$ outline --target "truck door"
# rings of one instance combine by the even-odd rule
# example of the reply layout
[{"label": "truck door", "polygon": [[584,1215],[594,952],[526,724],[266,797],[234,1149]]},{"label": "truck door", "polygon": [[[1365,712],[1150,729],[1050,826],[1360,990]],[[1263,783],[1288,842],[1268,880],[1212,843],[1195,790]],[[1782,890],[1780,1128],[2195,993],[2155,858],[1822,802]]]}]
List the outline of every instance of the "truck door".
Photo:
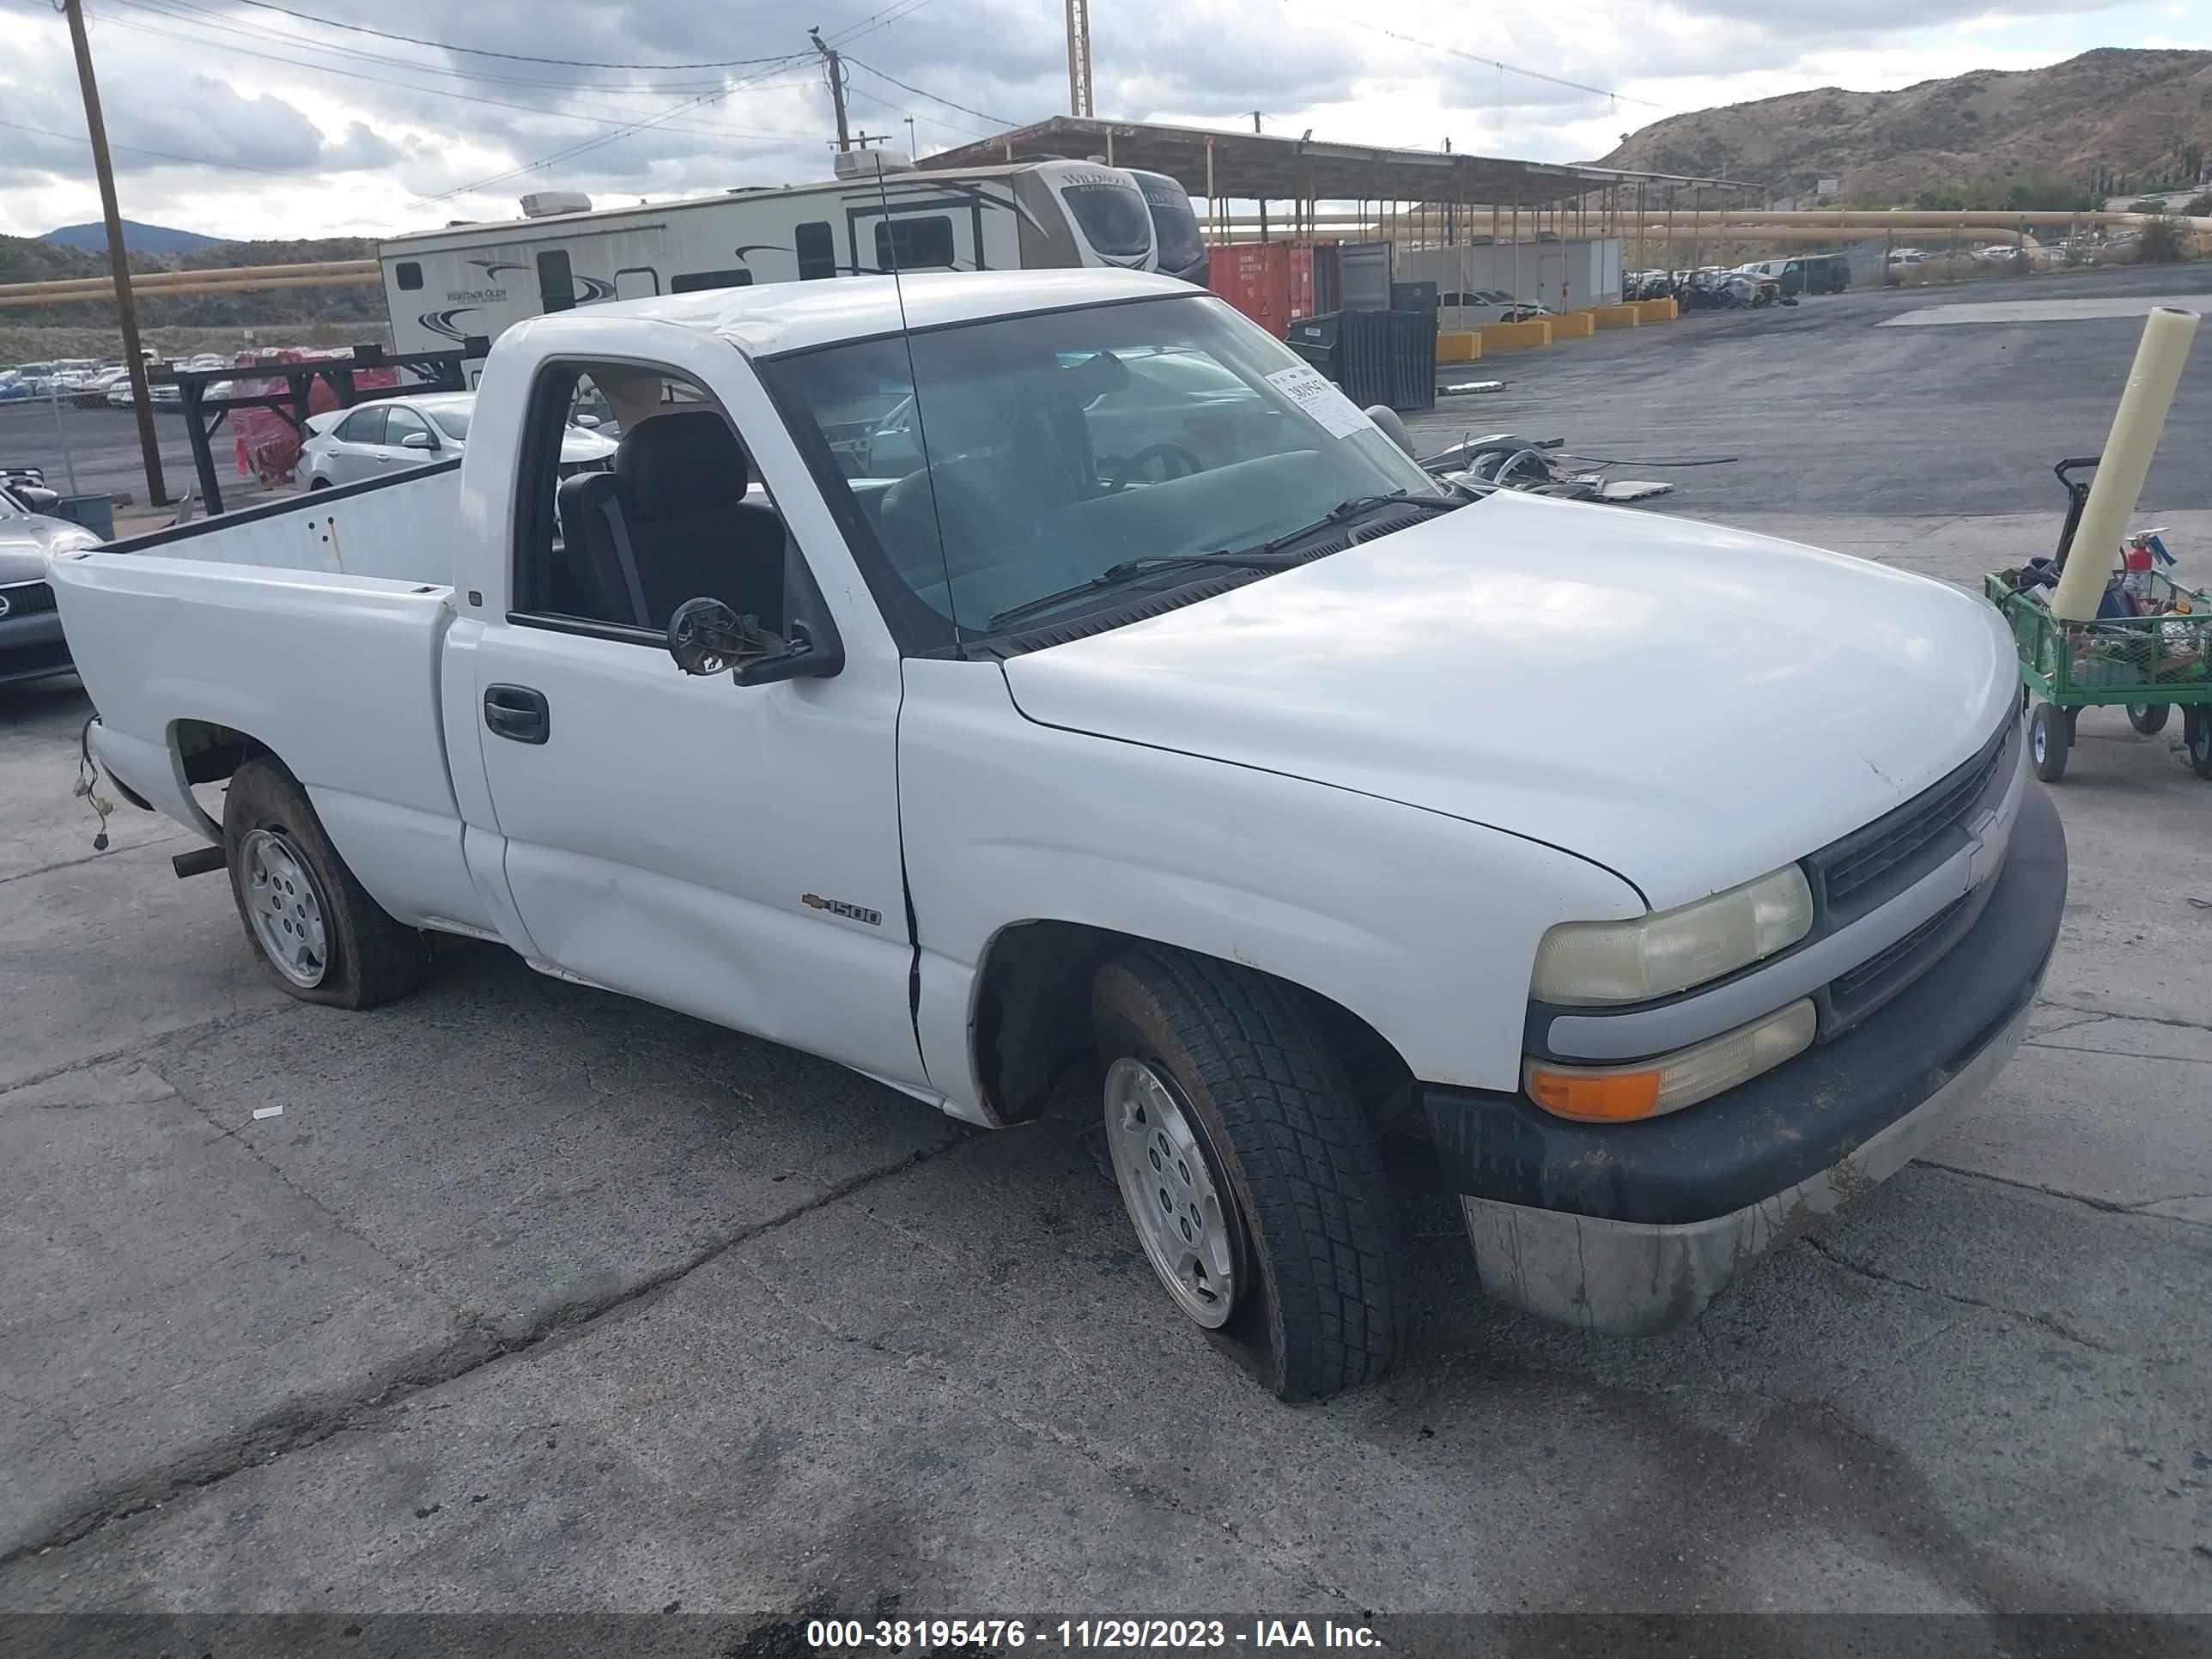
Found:
[{"label": "truck door", "polygon": [[[473,824],[503,838],[504,884],[542,965],[843,1062],[898,1085],[926,1087],[908,1003],[912,957],[899,843],[895,753],[899,661],[890,650],[851,651],[840,674],[751,687],[680,672],[665,647],[670,613],[685,599],[713,596],[781,633],[803,612],[831,618],[775,498],[799,491],[825,527],[830,521],[757,383],[728,346],[700,339],[656,363],[553,360],[536,370],[515,478],[508,590],[456,629],[451,672],[473,678],[472,721],[488,798],[464,809]],[[623,434],[613,469],[560,475],[560,437],[573,396],[586,381],[609,398]],[[765,481],[755,457],[763,431],[776,458]]]}]

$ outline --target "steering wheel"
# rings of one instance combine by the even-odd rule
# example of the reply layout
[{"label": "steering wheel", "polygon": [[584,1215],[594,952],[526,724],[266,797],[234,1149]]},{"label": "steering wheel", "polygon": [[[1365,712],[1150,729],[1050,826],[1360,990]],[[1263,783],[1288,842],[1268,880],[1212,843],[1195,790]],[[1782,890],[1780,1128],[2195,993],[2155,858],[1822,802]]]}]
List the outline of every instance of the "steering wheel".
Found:
[{"label": "steering wheel", "polygon": [[1157,458],[1167,465],[1167,479],[1194,475],[1205,470],[1202,461],[1192,450],[1180,444],[1163,442],[1148,445],[1121,462],[1104,488],[1109,495],[1121,492],[1147,462]]}]

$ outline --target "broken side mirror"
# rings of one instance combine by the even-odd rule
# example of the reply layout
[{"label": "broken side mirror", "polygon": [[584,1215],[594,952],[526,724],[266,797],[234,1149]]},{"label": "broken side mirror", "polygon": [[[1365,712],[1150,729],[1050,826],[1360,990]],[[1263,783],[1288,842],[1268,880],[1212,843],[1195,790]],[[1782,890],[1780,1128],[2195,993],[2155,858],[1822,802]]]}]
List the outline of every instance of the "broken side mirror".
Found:
[{"label": "broken side mirror", "polygon": [[832,633],[825,642],[817,641],[812,629],[804,622],[793,622],[788,639],[765,628],[754,615],[741,616],[723,601],[704,596],[684,602],[672,615],[667,634],[669,652],[678,666],[689,675],[705,676],[730,672],[736,684],[751,686],[802,678],[829,678],[843,667],[842,650]]}]

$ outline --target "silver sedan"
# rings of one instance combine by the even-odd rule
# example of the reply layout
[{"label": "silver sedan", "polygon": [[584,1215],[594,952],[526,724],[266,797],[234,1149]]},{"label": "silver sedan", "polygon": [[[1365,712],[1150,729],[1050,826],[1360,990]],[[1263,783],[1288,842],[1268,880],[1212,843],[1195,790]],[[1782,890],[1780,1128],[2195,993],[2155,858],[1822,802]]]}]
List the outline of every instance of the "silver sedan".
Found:
[{"label": "silver sedan", "polygon": [[[300,480],[309,489],[358,483],[410,468],[458,458],[465,449],[475,397],[473,392],[434,392],[380,399],[347,410],[331,410],[309,417],[307,437],[301,442],[298,471]],[[605,465],[615,452],[615,442],[586,426],[575,425],[564,435],[561,464],[563,473],[588,465]]]}]

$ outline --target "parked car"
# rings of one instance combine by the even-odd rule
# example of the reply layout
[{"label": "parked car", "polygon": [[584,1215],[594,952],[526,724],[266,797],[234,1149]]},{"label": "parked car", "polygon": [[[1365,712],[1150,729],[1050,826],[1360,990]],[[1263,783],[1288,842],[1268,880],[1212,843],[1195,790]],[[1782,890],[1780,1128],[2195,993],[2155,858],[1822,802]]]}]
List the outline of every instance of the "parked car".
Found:
[{"label": "parked car", "polygon": [[72,666],[52,589],[46,579],[50,555],[100,546],[100,538],[84,527],[48,514],[59,498],[33,475],[11,474],[0,480],[0,685],[68,673]]},{"label": "parked car", "polygon": [[[301,443],[298,477],[310,490],[361,482],[399,470],[458,458],[465,452],[476,399],[475,392],[425,393],[378,400],[353,409],[327,411],[308,418],[308,436]],[[567,427],[561,462],[562,476],[583,467],[608,464],[617,444],[594,429],[571,422]]]},{"label": "parked car", "polygon": [[109,392],[118,382],[125,380],[128,371],[120,366],[111,366],[94,370],[71,394],[71,404],[79,408],[107,407]]},{"label": "parked car", "polygon": [[[976,1125],[1012,1124],[1084,1091],[1163,1309],[1236,1349],[1285,1398],[1332,1394],[1390,1365],[1409,1302],[1385,1139],[1424,1188],[1457,1195],[1480,1284],[1503,1300],[1587,1329],[1651,1332],[1689,1319],[1762,1255],[1896,1170],[1951,1125],[2021,1043],[2060,926],[2067,876],[2058,817],[2027,772],[2011,634],[1979,596],[1874,563],[1710,526],[1438,481],[1279,340],[1190,284],[1156,274],[997,271],[762,286],[552,313],[507,330],[489,358],[461,461],[55,558],[52,576],[98,720],[87,740],[125,800],[170,815],[222,851],[179,867],[227,870],[250,945],[278,988],[303,1001],[367,1009],[425,982],[432,932],[507,944],[536,968],[820,1054]],[[562,481],[578,377],[629,382],[614,465]],[[1186,438],[1230,378],[1267,413],[1240,455],[1211,465]],[[1121,467],[1102,477],[1089,417],[1161,353],[1206,360],[1118,407]],[[923,410],[911,447],[854,447],[851,432],[906,397]],[[1627,646],[1662,626],[1708,648],[1674,675]],[[1627,708],[1664,743],[1592,743]],[[190,787],[224,782],[219,822]]]},{"label": "parked car", "polygon": [[1522,301],[1503,290],[1453,291],[1438,296],[1440,327],[1472,328],[1492,323],[1525,321],[1553,314],[1549,308],[1537,303]]}]

